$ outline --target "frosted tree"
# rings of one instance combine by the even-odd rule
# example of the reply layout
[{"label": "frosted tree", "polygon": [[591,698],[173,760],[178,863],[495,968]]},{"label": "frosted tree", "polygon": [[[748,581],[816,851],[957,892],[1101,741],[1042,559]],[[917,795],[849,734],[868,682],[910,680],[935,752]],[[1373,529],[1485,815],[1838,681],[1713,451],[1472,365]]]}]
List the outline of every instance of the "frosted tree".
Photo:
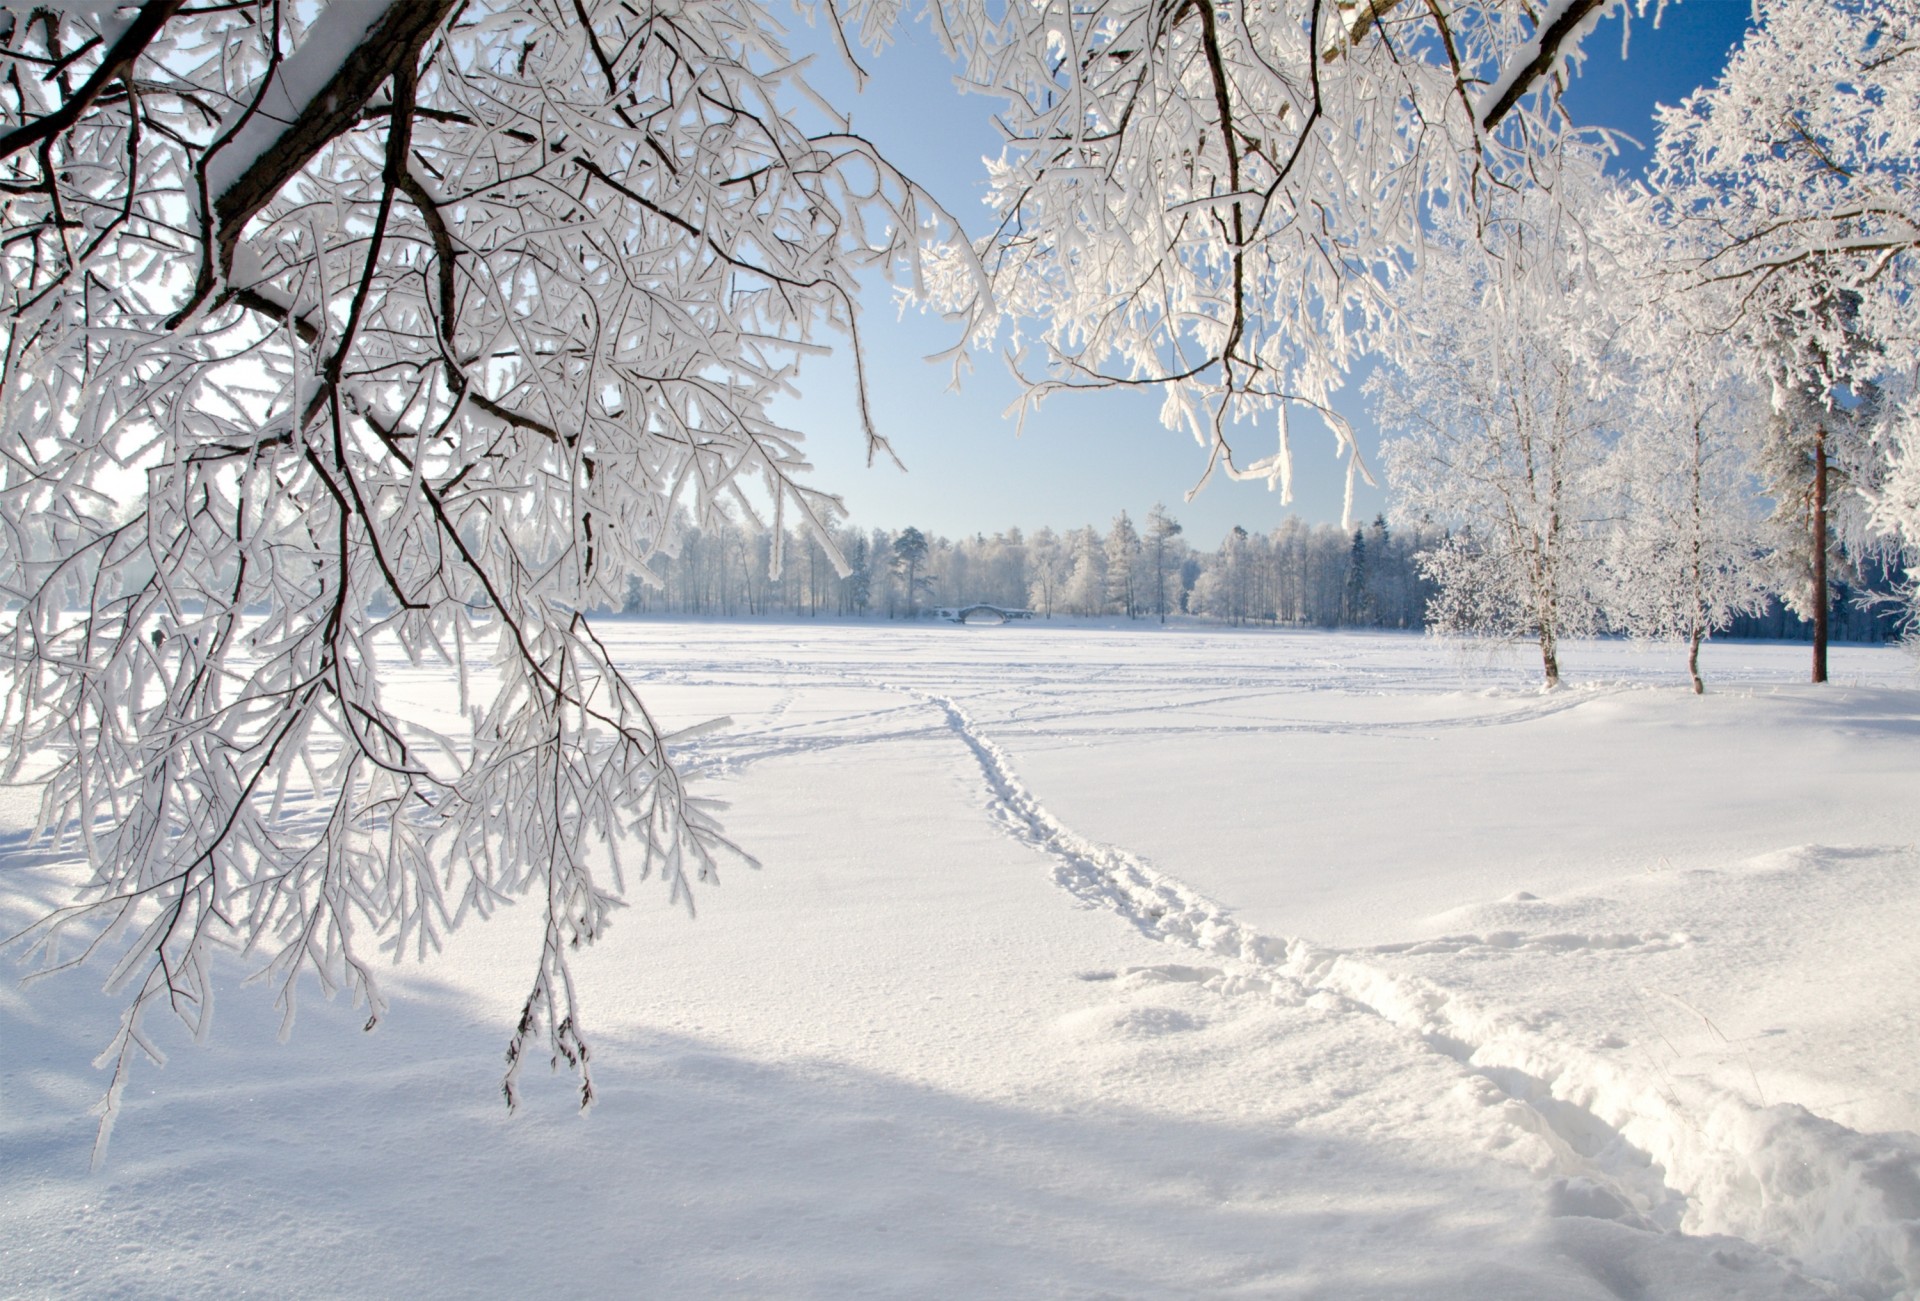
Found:
[{"label": "frosted tree", "polygon": [[[1695,284],[1731,286],[1732,323],[1768,336],[1780,334],[1793,353],[1841,356],[1857,335],[1909,357],[1918,336],[1909,312],[1920,255],[1920,198],[1911,182],[1913,161],[1920,148],[1920,69],[1909,54],[1920,34],[1920,11],[1905,0],[1756,0],[1755,25],[1715,82],[1662,113],[1650,184],[1657,211],[1678,238],[1666,255]],[[1821,308],[1844,293],[1858,304],[1843,316]]]},{"label": "frosted tree", "polygon": [[[1920,68],[1910,54],[1920,36],[1920,12],[1904,0],[1758,0],[1755,25],[1718,80],[1663,114],[1647,203],[1665,236],[1664,260],[1706,328],[1740,337],[1749,350],[1749,366],[1774,385],[1777,415],[1769,454],[1777,499],[1800,519],[1802,572],[1786,593],[1816,624],[1814,677],[1824,679],[1825,567],[1833,544],[1828,515],[1845,511],[1856,497],[1878,527],[1909,549],[1920,541],[1920,517],[1902,506],[1902,492],[1882,489],[1912,457],[1911,378],[1920,355],[1911,307],[1920,270],[1920,208],[1911,173],[1920,140]],[[1874,389],[1895,399],[1870,415],[1887,420],[1877,431],[1863,418],[1859,398]],[[1846,469],[1850,485],[1829,484],[1826,470]]]},{"label": "frosted tree", "polygon": [[1606,615],[1611,626],[1638,638],[1685,643],[1689,678],[1696,695],[1704,690],[1698,662],[1702,642],[1738,614],[1756,612],[1767,592],[1766,549],[1758,517],[1756,483],[1747,451],[1767,416],[1763,392],[1746,374],[1724,337],[1694,335],[1672,317],[1642,313],[1628,335],[1641,355],[1632,372],[1620,439],[1609,456],[1608,473],[1620,498],[1608,545]]},{"label": "frosted tree", "polygon": [[[1920,431],[1912,427],[1917,414],[1911,409],[1903,409],[1889,435],[1884,476],[1871,503],[1871,515],[1877,528],[1911,539],[1920,534]],[[1906,548],[1907,576],[1900,592],[1906,603],[1903,631],[1908,645],[1912,646],[1920,629],[1920,575],[1915,574],[1911,563],[1916,547],[1909,541]]]},{"label": "frosted tree", "polygon": [[[1144,548],[1152,557],[1152,602],[1159,621],[1164,625],[1170,604],[1177,610],[1179,604],[1178,595],[1179,567],[1182,557],[1182,546],[1174,541],[1182,533],[1182,526],[1167,513],[1163,504],[1156,503],[1149,513]],[[1170,586],[1174,592],[1170,601]]]},{"label": "frosted tree", "polygon": [[1137,617],[1140,609],[1142,544],[1141,539],[1127,512],[1123,510],[1116,517],[1104,541],[1107,607],[1114,612],[1123,614],[1130,619]]},{"label": "frosted tree", "polygon": [[1829,634],[1836,584],[1858,558],[1880,547],[1869,531],[1871,486],[1880,478],[1871,435],[1882,411],[1878,386],[1845,360],[1792,366],[1775,355],[1772,409],[1761,418],[1755,465],[1774,508],[1766,529],[1772,559],[1774,587],[1786,604],[1811,625],[1812,682],[1826,682]]},{"label": "frosted tree", "polygon": [[1238,625],[1247,621],[1251,615],[1256,581],[1254,572],[1259,558],[1257,545],[1244,528],[1236,524],[1225,536],[1211,564],[1197,579],[1191,599],[1194,606],[1201,613]]},{"label": "frosted tree", "polygon": [[1362,624],[1371,619],[1370,600],[1371,569],[1368,562],[1368,545],[1365,530],[1355,528],[1348,551],[1343,608],[1343,623]]},{"label": "frosted tree", "polygon": [[1105,611],[1108,591],[1105,550],[1101,536],[1091,525],[1070,532],[1068,542],[1073,560],[1065,591],[1065,603],[1074,613],[1085,616],[1097,615]]},{"label": "frosted tree", "polygon": [[1030,577],[1027,600],[1047,618],[1052,618],[1056,601],[1060,599],[1072,570],[1072,556],[1069,548],[1051,528],[1043,527],[1034,533],[1028,543],[1028,570]]},{"label": "frosted tree", "polygon": [[856,532],[840,546],[847,570],[841,584],[841,614],[864,614],[872,602],[871,550],[867,539]]},{"label": "frosted tree", "polygon": [[893,539],[891,549],[893,570],[902,580],[907,618],[915,616],[917,596],[928,581],[923,571],[930,554],[930,542],[919,529],[909,526]]},{"label": "frosted tree", "polygon": [[[0,208],[0,575],[7,776],[43,782],[42,829],[92,863],[83,896],[23,937],[50,967],[100,956],[130,1002],[110,1059],[109,1122],[156,1007],[208,1028],[216,948],[257,953],[289,1023],[303,976],[384,1012],[375,958],[432,951],[459,920],[531,894],[547,916],[505,1088],[537,1040],[593,1087],[568,955],[605,929],[626,879],[655,873],[686,903],[729,844],[671,767],[666,737],[579,612],[620,605],[676,507],[731,501],[824,532],[837,503],[805,485],[797,437],[767,415],[801,355],[851,331],[855,272],[906,257],[930,212],[922,195],[831,120],[806,131],[786,111],[804,90],[760,11],[719,2],[637,10],[618,3],[184,4],[165,0],[130,11],[73,7],[1,15]],[[453,662],[474,711],[465,735],[437,733],[385,687],[380,656]]]},{"label": "frosted tree", "polygon": [[[1534,639],[1546,687],[1560,684],[1559,643],[1598,626],[1606,506],[1598,470],[1612,430],[1612,320],[1597,302],[1601,249],[1555,195],[1511,194],[1478,236],[1460,220],[1451,226],[1455,257],[1431,260],[1401,286],[1402,337],[1396,364],[1382,369],[1373,383],[1381,428],[1396,435],[1383,449],[1400,518],[1453,530],[1422,562],[1439,589],[1430,610],[1430,626],[1444,634]],[[1555,185],[1593,193],[1600,184],[1595,158],[1569,150],[1559,157]]]}]

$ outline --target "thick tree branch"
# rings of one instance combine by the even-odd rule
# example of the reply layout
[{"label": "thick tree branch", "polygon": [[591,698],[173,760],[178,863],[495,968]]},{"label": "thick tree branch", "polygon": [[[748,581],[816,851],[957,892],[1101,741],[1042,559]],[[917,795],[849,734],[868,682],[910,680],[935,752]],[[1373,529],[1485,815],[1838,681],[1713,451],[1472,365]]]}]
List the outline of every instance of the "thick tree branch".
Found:
[{"label": "thick tree branch", "polygon": [[1533,54],[1509,79],[1504,90],[1483,114],[1480,123],[1482,130],[1491,132],[1561,57],[1561,47],[1581,26],[1592,13],[1607,4],[1611,0],[1572,0],[1537,37]]},{"label": "thick tree branch", "polygon": [[0,135],[0,159],[4,159],[23,149],[51,139],[74,125],[107,86],[128,76],[134,63],[173,15],[184,6],[185,0],[154,0],[141,6],[138,15],[109,50],[100,65],[76,93],[53,112]]}]

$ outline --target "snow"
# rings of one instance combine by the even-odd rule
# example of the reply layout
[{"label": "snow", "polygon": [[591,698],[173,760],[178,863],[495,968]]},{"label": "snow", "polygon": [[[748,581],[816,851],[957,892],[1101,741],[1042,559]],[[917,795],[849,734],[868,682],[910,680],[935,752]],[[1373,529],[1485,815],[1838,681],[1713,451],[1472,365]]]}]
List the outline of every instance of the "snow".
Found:
[{"label": "snow", "polygon": [[237,182],[314,104],[372,28],[385,17],[392,4],[363,0],[357,4],[329,6],[321,11],[293,51],[284,59],[244,126],[210,155],[206,167],[207,194],[215,200]]},{"label": "snow", "polygon": [[[169,1026],[170,1066],[137,1074],[104,1169],[87,1170],[100,1075],[87,1067],[117,1016],[91,971],[0,989],[0,1294],[99,1296],[602,1293],[691,1296],[1892,1297],[1920,1288],[1920,1000],[1911,971],[1920,895],[1912,790],[1920,765],[1920,677],[1899,650],[1836,648],[1829,688],[1804,687],[1804,646],[1709,644],[1706,697],[1690,696],[1678,652],[1574,642],[1563,692],[1535,691],[1527,657],[1466,659],[1422,637],[1061,625],[611,623],[607,633],[667,728],[730,713],[738,726],[689,741],[680,756],[764,870],[731,872],[691,923],[645,889],[580,967],[600,1100],[582,1117],[566,1076],[529,1078],[527,1105],[508,1117],[497,1093],[502,1051],[536,956],[538,918],[526,906],[460,933],[442,961],[390,976],[395,1008],[374,1036],[347,1006],[311,1004],[286,1045],[259,990],[230,989],[207,1047]],[[63,868],[12,850],[0,925],[55,899]],[[393,665],[405,691],[455,702],[445,675]],[[16,832],[31,820],[29,793],[9,791],[0,815]]]},{"label": "snow", "polygon": [[[1510,92],[1517,79],[1532,74],[1532,66],[1541,54],[1543,39],[1583,0],[1548,0],[1533,17],[1533,35],[1505,58],[1500,71],[1480,93],[1476,106],[1476,116],[1482,118]],[[1595,7],[1572,26],[1559,41],[1553,66],[1541,70],[1540,81],[1566,61],[1579,61],[1582,44],[1603,19],[1620,7],[1618,0]]]}]

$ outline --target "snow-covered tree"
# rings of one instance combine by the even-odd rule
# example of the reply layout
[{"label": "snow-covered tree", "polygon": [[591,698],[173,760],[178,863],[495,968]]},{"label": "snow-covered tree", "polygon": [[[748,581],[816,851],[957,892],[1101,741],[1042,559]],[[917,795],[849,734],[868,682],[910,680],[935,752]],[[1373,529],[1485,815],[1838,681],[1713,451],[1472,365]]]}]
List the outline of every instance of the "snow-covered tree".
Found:
[{"label": "snow-covered tree", "polygon": [[1052,618],[1056,601],[1060,599],[1072,570],[1073,560],[1069,548],[1051,528],[1044,527],[1033,534],[1028,544],[1030,582],[1027,601],[1046,618]]},{"label": "snow-covered tree", "polygon": [[[1432,259],[1401,287],[1401,327],[1405,332],[1397,364],[1381,369],[1373,384],[1381,427],[1398,435],[1383,449],[1400,517],[1453,530],[1423,563],[1439,589],[1429,622],[1439,632],[1536,640],[1546,686],[1559,684],[1558,644],[1597,627],[1601,611],[1605,508],[1598,472],[1612,426],[1610,349],[1616,324],[1597,303],[1601,250],[1561,203],[1539,193],[1511,194],[1479,236],[1452,223],[1453,259]],[[1556,185],[1592,191],[1601,184],[1594,159],[1568,150],[1560,156]]]},{"label": "snow-covered tree", "polygon": [[[1419,253],[1431,201],[1484,204],[1508,185],[1528,185],[1531,162],[1565,127],[1549,95],[1532,93],[1567,62],[1604,13],[1627,10],[1618,0],[1471,0],[1456,4],[1329,0],[1226,7],[1194,0],[1137,0],[1090,6],[1059,0],[986,7],[969,0],[930,0],[934,29],[963,62],[974,88],[996,98],[1007,147],[989,174],[996,228],[937,269],[929,288],[934,302],[967,318],[982,343],[1010,322],[1014,366],[1032,403],[1065,389],[1147,385],[1161,391],[1165,424],[1189,432],[1208,450],[1207,471],[1267,480],[1288,495],[1291,468],[1286,411],[1303,407],[1326,415],[1349,454],[1350,474],[1362,472],[1350,429],[1326,404],[1349,365],[1376,341],[1383,278]],[[1277,451],[1243,464],[1230,434],[1242,419],[1266,425]],[[876,26],[898,8],[891,0],[861,0],[854,11]]]},{"label": "snow-covered tree", "polygon": [[1113,612],[1122,614],[1131,619],[1140,613],[1142,541],[1127,512],[1122,510],[1116,517],[1104,541],[1107,607]]},{"label": "snow-covered tree", "polygon": [[841,585],[841,601],[840,612],[844,614],[864,614],[872,602],[871,548],[867,538],[855,532],[849,541],[843,542],[841,550],[848,568]]},{"label": "snow-covered tree", "polygon": [[[85,848],[95,871],[81,902],[48,918],[29,937],[47,962],[108,950],[132,999],[116,1047],[115,1101],[155,1006],[206,1025],[216,945],[259,951],[288,1019],[304,974],[384,1011],[372,951],[431,951],[457,919],[524,893],[543,901],[547,927],[512,1050],[515,1073],[536,1038],[592,1086],[567,955],[604,929],[623,881],[588,865],[589,841],[626,847],[682,901],[728,843],[667,762],[665,739],[580,612],[620,604],[679,503],[704,509],[758,478],[764,503],[822,533],[837,504],[802,482],[797,439],[766,412],[801,353],[851,329],[855,272],[907,256],[931,209],[857,137],[791,119],[798,74],[758,10],[715,2],[636,10],[618,3],[206,5],[163,0],[130,11],[101,6],[6,12],[0,37],[14,74],[0,88],[0,413],[0,547],[8,775],[44,781],[44,825]],[[378,660],[397,651],[418,660],[490,655],[501,685],[465,737],[437,736],[384,688]]]},{"label": "snow-covered tree", "polygon": [[1356,624],[1370,621],[1369,599],[1370,571],[1368,560],[1368,547],[1365,530],[1355,528],[1348,551],[1343,608],[1344,622]]},{"label": "snow-covered tree", "polygon": [[[1766,460],[1777,499],[1805,540],[1787,596],[1816,622],[1815,678],[1822,679],[1827,584],[1822,576],[1832,543],[1825,518],[1859,504],[1878,527],[1908,549],[1920,543],[1920,521],[1881,486],[1907,460],[1914,423],[1906,414],[1920,344],[1911,309],[1920,279],[1920,201],[1913,181],[1920,152],[1920,67],[1910,53],[1920,38],[1920,11],[1908,0],[1757,0],[1754,27],[1716,81],[1664,113],[1646,203],[1665,239],[1663,259],[1706,329],[1734,334],[1749,348],[1749,367],[1775,386],[1777,412]],[[1869,412],[1888,421],[1875,433],[1862,418],[1860,398],[1870,389],[1889,400]],[[1821,469],[1845,468],[1851,483],[1829,485]]]},{"label": "snow-covered tree", "polygon": [[1178,582],[1179,578],[1180,546],[1174,540],[1182,531],[1182,526],[1167,513],[1163,504],[1156,503],[1149,512],[1144,546],[1152,561],[1151,602],[1160,622],[1165,623],[1169,607],[1179,610]]},{"label": "snow-covered tree", "polygon": [[915,613],[918,594],[927,582],[923,570],[930,553],[929,541],[919,529],[909,526],[894,538],[892,545],[892,563],[895,573],[901,576],[905,601],[905,612],[910,619]]},{"label": "snow-covered tree", "polygon": [[1098,615],[1105,611],[1107,599],[1106,555],[1100,533],[1090,525],[1072,531],[1068,536],[1068,544],[1073,560],[1065,588],[1064,603],[1071,612],[1084,616]]},{"label": "snow-covered tree", "polygon": [[1872,432],[1880,413],[1879,387],[1850,365],[1841,379],[1828,366],[1782,364],[1773,377],[1773,408],[1761,421],[1755,465],[1774,508],[1768,527],[1775,591],[1812,627],[1812,682],[1826,682],[1829,627],[1836,583],[1855,558],[1876,547],[1869,535],[1869,487],[1880,477],[1873,458]]},{"label": "snow-covered tree", "polygon": [[1198,612],[1237,625],[1247,622],[1253,616],[1254,594],[1257,582],[1258,545],[1243,527],[1235,526],[1226,534],[1212,562],[1196,580],[1191,602]]},{"label": "snow-covered tree", "polygon": [[1608,542],[1606,616],[1610,625],[1635,637],[1685,643],[1689,678],[1696,694],[1704,690],[1698,662],[1701,642],[1739,614],[1755,612],[1766,594],[1765,546],[1759,526],[1755,478],[1747,452],[1767,415],[1762,389],[1747,376],[1724,336],[1693,335],[1681,320],[1651,304],[1628,333],[1639,354],[1623,405],[1623,433],[1610,455],[1607,471],[1619,498]]},{"label": "snow-covered tree", "polygon": [[[1730,285],[1737,291],[1722,304],[1734,323],[1779,340],[1792,356],[1841,356],[1862,336],[1907,359],[1920,337],[1910,307],[1920,270],[1920,195],[1912,181],[1920,153],[1920,68],[1910,54],[1920,35],[1920,11],[1908,0],[1755,0],[1755,24],[1715,82],[1662,112],[1649,193],[1674,242],[1665,255],[1696,285]],[[1846,314],[1821,309],[1843,294],[1855,304]]]}]

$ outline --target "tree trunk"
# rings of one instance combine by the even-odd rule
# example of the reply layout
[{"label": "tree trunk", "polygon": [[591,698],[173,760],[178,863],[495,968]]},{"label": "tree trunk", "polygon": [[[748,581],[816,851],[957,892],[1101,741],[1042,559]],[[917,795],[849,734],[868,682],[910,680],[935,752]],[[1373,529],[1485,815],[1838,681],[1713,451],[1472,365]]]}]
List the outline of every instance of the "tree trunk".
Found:
[{"label": "tree trunk", "polygon": [[1813,584],[1813,637],[1811,681],[1816,684],[1827,682],[1827,656],[1829,632],[1829,600],[1827,565],[1828,554],[1826,433],[1823,426],[1817,426],[1814,451],[1814,474],[1811,529]]},{"label": "tree trunk", "polygon": [[1705,595],[1703,542],[1706,525],[1703,495],[1702,434],[1702,419],[1696,417],[1692,432],[1690,549],[1691,553],[1691,608],[1688,670],[1694,695],[1703,695],[1704,688],[1698,665],[1699,650],[1703,636],[1710,623],[1711,615]]},{"label": "tree trunk", "polygon": [[1544,686],[1549,690],[1557,688],[1560,684],[1560,674],[1557,657],[1557,640],[1551,632],[1543,628],[1540,634],[1539,641],[1543,662]]}]

